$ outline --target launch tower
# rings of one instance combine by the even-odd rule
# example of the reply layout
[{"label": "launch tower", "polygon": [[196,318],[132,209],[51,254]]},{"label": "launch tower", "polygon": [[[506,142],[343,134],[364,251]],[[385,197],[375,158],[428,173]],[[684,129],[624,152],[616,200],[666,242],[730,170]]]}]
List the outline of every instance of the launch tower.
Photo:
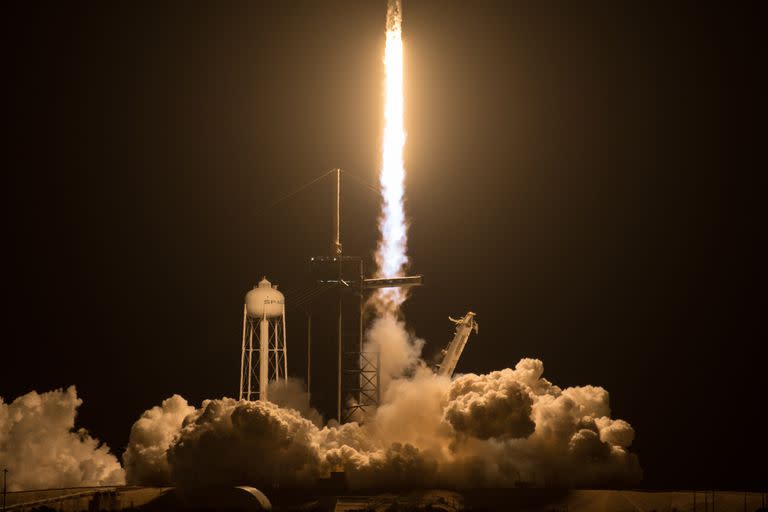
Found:
[{"label": "launch tower", "polygon": [[[362,414],[378,406],[380,399],[380,357],[378,353],[364,351],[363,340],[365,296],[367,290],[383,288],[418,286],[422,284],[422,276],[366,279],[363,258],[354,256],[343,255],[340,231],[341,223],[341,169],[334,169],[336,181],[333,233],[330,256],[317,256],[310,259],[310,263],[313,277],[319,285],[336,285],[338,292],[336,336],[337,366],[336,397],[336,418],[342,423],[351,420],[360,420]],[[350,309],[350,295],[355,301],[355,320],[348,319]],[[351,336],[345,331],[353,331]]]}]

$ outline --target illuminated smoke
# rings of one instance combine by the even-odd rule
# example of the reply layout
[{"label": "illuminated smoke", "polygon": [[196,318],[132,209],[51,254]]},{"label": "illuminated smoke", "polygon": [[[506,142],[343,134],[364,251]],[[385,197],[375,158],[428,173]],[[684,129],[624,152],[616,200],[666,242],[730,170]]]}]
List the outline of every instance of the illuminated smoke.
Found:
[{"label": "illuminated smoke", "polygon": [[380,390],[384,393],[392,380],[411,374],[420,362],[421,351],[425,343],[422,339],[416,338],[408,333],[402,320],[397,319],[391,312],[385,311],[372,321],[372,325],[366,333],[364,351],[379,354],[380,358],[379,372],[380,376]]},{"label": "illuminated smoke", "polygon": [[[238,401],[229,398],[207,400],[181,423],[156,420],[157,429],[169,429],[159,439],[158,451],[146,448],[135,453],[166,453],[159,465],[168,469],[166,484],[203,485],[309,486],[336,471],[343,471],[351,488],[447,486],[461,488],[512,486],[523,484],[579,486],[631,485],[638,482],[642,475],[636,456],[627,450],[635,435],[630,423],[610,417],[609,394],[601,387],[587,386],[562,389],[543,378],[543,362],[524,358],[515,367],[480,375],[468,374],[452,379],[434,374],[420,358],[423,342],[407,332],[398,310],[407,295],[401,288],[379,289],[372,298],[377,314],[367,334],[368,349],[381,353],[381,404],[361,423],[322,425],[298,386],[289,386],[283,396],[273,395],[281,403]],[[383,205],[380,220],[380,237],[376,254],[377,277],[402,277],[407,265],[407,224],[404,212],[403,50],[400,1],[390,0],[388,5],[385,58],[385,121],[380,178]]]},{"label": "illuminated smoke", "polygon": [[185,399],[178,395],[174,395],[162,402],[161,406],[156,406],[144,412],[139,420],[135,422],[130,431],[129,444],[123,456],[126,473],[126,480],[129,485],[141,484],[148,485],[161,485],[171,480],[171,474],[166,455],[167,450],[174,441],[185,417],[193,413],[196,409],[189,405]]},{"label": "illuminated smoke", "polygon": [[115,456],[111,454],[108,447],[89,435],[85,428],[74,429],[77,408],[82,404],[73,385],[65,390],[61,389],[40,394],[33,391],[17,398],[8,405],[0,396],[0,469],[8,468],[8,491],[14,491],[58,487],[71,487],[124,484],[124,471]]},{"label": "illuminated smoke", "polygon": [[[628,422],[611,418],[607,391],[600,387],[587,386],[562,389],[543,378],[543,363],[535,359],[523,359],[514,367],[481,375],[467,374],[452,380],[436,375],[420,363],[407,377],[393,378],[383,396],[382,404],[365,423],[330,424],[322,428],[294,408],[266,402],[237,401],[232,399],[207,400],[181,423],[157,421],[169,430],[159,437],[169,472],[168,484],[189,485],[241,485],[305,487],[335,471],[344,471],[351,488],[448,486],[458,488],[510,486],[526,483],[583,487],[637,484],[642,474],[636,457],[627,450],[635,434]],[[166,448],[167,438],[174,439]]]},{"label": "illuminated smoke", "polygon": [[[404,210],[404,183],[405,173],[403,155],[406,136],[404,126],[403,61],[402,20],[400,0],[389,0],[387,9],[386,42],[384,61],[385,72],[384,127],[382,146],[382,163],[380,173],[380,183],[382,198],[382,209],[379,221],[380,237],[375,257],[377,265],[376,277],[398,277],[403,275],[408,259],[406,254],[407,246],[407,226]],[[381,309],[393,311],[397,309],[407,296],[405,290],[400,288],[378,289],[374,297],[375,304]]]}]

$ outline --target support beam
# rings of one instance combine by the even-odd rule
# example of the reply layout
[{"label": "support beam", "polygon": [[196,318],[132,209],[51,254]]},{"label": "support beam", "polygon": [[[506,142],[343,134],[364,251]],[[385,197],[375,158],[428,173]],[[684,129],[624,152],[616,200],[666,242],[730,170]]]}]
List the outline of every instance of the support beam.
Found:
[{"label": "support beam", "polygon": [[380,288],[405,287],[419,286],[423,285],[423,276],[419,275],[414,276],[408,276],[392,278],[379,278],[363,279],[363,289],[376,289]]},{"label": "support beam", "polygon": [[244,303],[243,318],[243,326],[242,343],[241,356],[240,377],[239,400],[243,400],[243,383],[244,375],[243,375],[245,363],[246,343],[247,312],[247,307]]},{"label": "support beam", "polygon": [[337,381],[337,419],[341,424],[342,420],[342,385],[343,363],[343,349],[342,326],[342,293],[339,291],[338,304],[338,323],[337,327],[338,341],[338,358],[337,362],[338,366]]},{"label": "support beam", "polygon": [[269,322],[265,315],[259,322],[260,326],[259,353],[260,360],[259,361],[259,400],[265,401],[268,400],[268,393],[267,388],[269,380]]},{"label": "support beam", "polygon": [[309,398],[311,399],[311,339],[312,317],[310,313],[307,316],[307,393]]}]

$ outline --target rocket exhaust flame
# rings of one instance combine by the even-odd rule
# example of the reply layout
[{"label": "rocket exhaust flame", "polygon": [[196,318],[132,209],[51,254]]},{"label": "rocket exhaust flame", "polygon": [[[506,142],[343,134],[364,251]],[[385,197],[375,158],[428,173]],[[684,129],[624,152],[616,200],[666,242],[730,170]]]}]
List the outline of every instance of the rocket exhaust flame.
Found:
[{"label": "rocket exhaust flame", "polygon": [[[385,70],[385,91],[384,126],[380,180],[382,199],[382,209],[379,221],[380,237],[375,257],[377,265],[376,277],[402,277],[408,261],[406,253],[407,245],[407,226],[404,210],[404,181],[405,173],[403,155],[406,135],[404,125],[403,64],[403,47],[401,26],[402,20],[400,0],[388,0],[386,43],[384,60]],[[382,309],[392,311],[397,309],[407,297],[407,290],[400,288],[382,288],[377,291],[372,300]]]}]

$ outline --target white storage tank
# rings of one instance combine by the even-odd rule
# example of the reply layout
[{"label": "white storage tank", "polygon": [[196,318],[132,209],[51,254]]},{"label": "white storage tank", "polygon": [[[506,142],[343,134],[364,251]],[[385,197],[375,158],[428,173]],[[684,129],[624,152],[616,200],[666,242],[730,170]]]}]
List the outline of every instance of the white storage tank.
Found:
[{"label": "white storage tank", "polygon": [[285,299],[283,294],[264,277],[255,287],[246,294],[245,300],[246,310],[249,317],[256,318],[274,318],[283,315]]},{"label": "white storage tank", "polygon": [[240,374],[240,400],[268,400],[268,384],[273,381],[279,383],[284,382],[287,377],[287,353],[285,331],[285,299],[283,294],[264,277],[259,284],[246,294],[243,309],[243,329]]}]

